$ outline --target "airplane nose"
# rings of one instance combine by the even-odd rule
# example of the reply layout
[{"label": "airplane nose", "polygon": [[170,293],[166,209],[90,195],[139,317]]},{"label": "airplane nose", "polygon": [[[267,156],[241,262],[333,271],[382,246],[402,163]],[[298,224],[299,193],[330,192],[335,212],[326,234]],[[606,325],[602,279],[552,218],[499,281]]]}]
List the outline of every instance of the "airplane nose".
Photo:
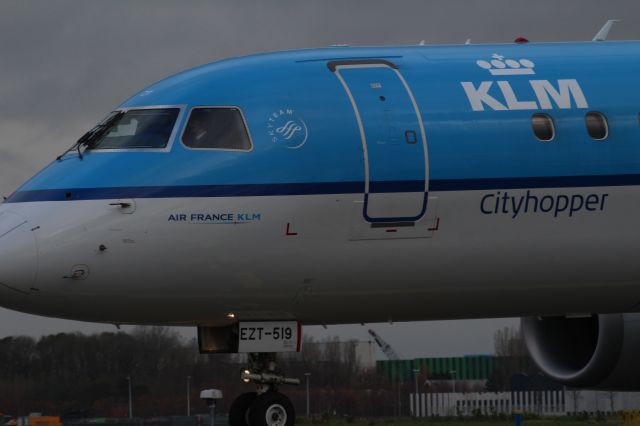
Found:
[{"label": "airplane nose", "polygon": [[35,284],[37,269],[37,253],[35,236],[27,219],[14,212],[5,211],[0,213],[0,291],[5,295],[0,297],[0,305],[5,297],[25,295],[30,293]]}]

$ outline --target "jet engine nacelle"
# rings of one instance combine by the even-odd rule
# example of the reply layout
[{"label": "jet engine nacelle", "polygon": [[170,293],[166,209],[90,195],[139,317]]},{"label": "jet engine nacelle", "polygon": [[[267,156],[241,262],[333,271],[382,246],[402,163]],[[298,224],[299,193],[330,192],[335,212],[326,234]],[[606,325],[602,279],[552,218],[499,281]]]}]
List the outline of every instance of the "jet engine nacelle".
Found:
[{"label": "jet engine nacelle", "polygon": [[570,387],[591,388],[614,390],[640,390],[640,362],[638,356],[640,352],[640,314],[607,314],[582,317],[526,317],[521,320],[523,335],[530,354],[534,361],[543,372],[552,378]]}]

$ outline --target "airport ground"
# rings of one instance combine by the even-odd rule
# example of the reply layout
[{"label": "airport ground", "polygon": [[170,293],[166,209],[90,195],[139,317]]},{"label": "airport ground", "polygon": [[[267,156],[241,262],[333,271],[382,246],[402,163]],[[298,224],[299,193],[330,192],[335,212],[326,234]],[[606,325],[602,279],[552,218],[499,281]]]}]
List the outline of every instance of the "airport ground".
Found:
[{"label": "airport ground", "polygon": [[[375,419],[332,420],[320,421],[309,420],[304,419],[298,419],[297,424],[302,425],[311,425],[316,424],[326,426],[347,426],[351,425],[358,426],[448,426],[514,426],[516,422],[512,419],[506,420],[486,419],[488,420],[463,420],[458,418],[446,419],[442,420],[405,418],[395,419]],[[618,418],[587,419],[564,418],[560,419],[546,419],[522,420],[522,426],[583,426],[591,424],[595,425],[612,426],[620,424]]]},{"label": "airport ground", "polygon": [[[515,417],[503,418],[463,418],[459,417],[441,418],[419,418],[405,417],[369,418],[343,417],[339,418],[317,417],[308,418],[304,417],[298,417],[295,425],[304,426],[516,426]],[[602,417],[573,417],[551,418],[529,418],[525,416],[521,421],[521,426],[635,426],[639,423],[623,422],[620,416]],[[109,425],[116,426],[156,426],[160,424],[173,425],[174,422],[167,418],[139,419],[123,419],[86,419],[61,423],[65,426]],[[216,416],[215,426],[228,426],[227,416]],[[201,416],[195,424],[202,426],[210,426],[209,416]]]},{"label": "airport ground", "polygon": [[[352,421],[342,420],[329,420],[321,422],[304,419],[299,419],[296,424],[303,425],[311,425],[316,424],[326,426],[416,426],[514,426],[516,422],[512,419],[506,420],[486,419],[488,420],[462,420],[457,418],[441,420],[404,418],[398,419],[379,419],[375,420],[365,419],[353,419]],[[618,418],[612,417],[613,418],[591,419],[577,419],[573,418],[522,420],[522,426],[584,426],[589,425],[616,426],[621,424]]]},{"label": "airport ground", "polygon": [[[340,418],[316,417],[308,418],[299,416],[295,425],[304,426],[516,426],[515,417],[503,418],[462,418],[458,417],[442,418],[415,418],[409,417],[393,418],[358,418],[344,417]],[[635,426],[639,423],[630,423],[622,422],[620,416],[606,417],[573,417],[551,418],[530,418],[526,416],[521,421],[521,426]],[[88,423],[62,423],[71,426],[84,426],[102,424],[117,426],[146,426],[150,423],[157,424],[159,419],[153,419],[149,422],[141,419],[134,419],[138,422],[128,423],[126,418],[116,423],[103,422],[93,419]],[[216,416],[215,426],[228,426],[227,416]],[[208,417],[204,416],[197,423],[201,426],[209,426]]]},{"label": "airport ground", "polygon": [[[447,417],[440,417],[436,416],[419,418],[411,417],[365,417],[332,416],[326,415],[314,415],[310,417],[299,416],[295,423],[300,426],[518,426],[515,415],[459,417],[455,416]],[[628,412],[627,416],[623,418],[621,413],[611,416],[582,414],[577,416],[549,417],[542,417],[527,413],[521,415],[519,426],[640,426],[640,412]],[[108,426],[210,426],[210,418],[207,414],[188,417],[173,417],[139,418],[129,419],[125,418],[115,419],[111,418],[81,419],[72,420],[63,422],[63,426],[93,426],[97,425]],[[228,426],[228,419],[225,414],[216,415],[215,426]]]}]

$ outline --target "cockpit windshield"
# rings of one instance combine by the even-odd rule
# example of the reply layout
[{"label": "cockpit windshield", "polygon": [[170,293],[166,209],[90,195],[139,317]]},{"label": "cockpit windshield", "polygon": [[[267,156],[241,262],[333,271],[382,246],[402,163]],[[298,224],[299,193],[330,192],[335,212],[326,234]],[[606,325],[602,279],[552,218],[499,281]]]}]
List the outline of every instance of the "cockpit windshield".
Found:
[{"label": "cockpit windshield", "polygon": [[[128,110],[118,116],[111,115],[102,123],[107,123],[107,128],[101,130],[100,135],[88,143],[87,149],[92,150],[165,148],[168,144],[180,110],[179,108],[159,108],[157,109],[134,109]],[[109,120],[110,116],[114,119]]]}]

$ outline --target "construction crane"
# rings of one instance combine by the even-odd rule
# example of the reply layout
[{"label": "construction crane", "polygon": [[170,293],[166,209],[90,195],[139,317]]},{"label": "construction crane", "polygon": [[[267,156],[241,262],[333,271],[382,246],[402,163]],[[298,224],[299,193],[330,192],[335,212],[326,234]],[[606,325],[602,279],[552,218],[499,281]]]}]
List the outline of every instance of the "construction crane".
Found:
[{"label": "construction crane", "polygon": [[395,351],[391,345],[390,345],[376,333],[373,330],[369,329],[368,332],[380,348],[382,352],[386,355],[389,360],[399,360],[401,359],[397,352]]}]

